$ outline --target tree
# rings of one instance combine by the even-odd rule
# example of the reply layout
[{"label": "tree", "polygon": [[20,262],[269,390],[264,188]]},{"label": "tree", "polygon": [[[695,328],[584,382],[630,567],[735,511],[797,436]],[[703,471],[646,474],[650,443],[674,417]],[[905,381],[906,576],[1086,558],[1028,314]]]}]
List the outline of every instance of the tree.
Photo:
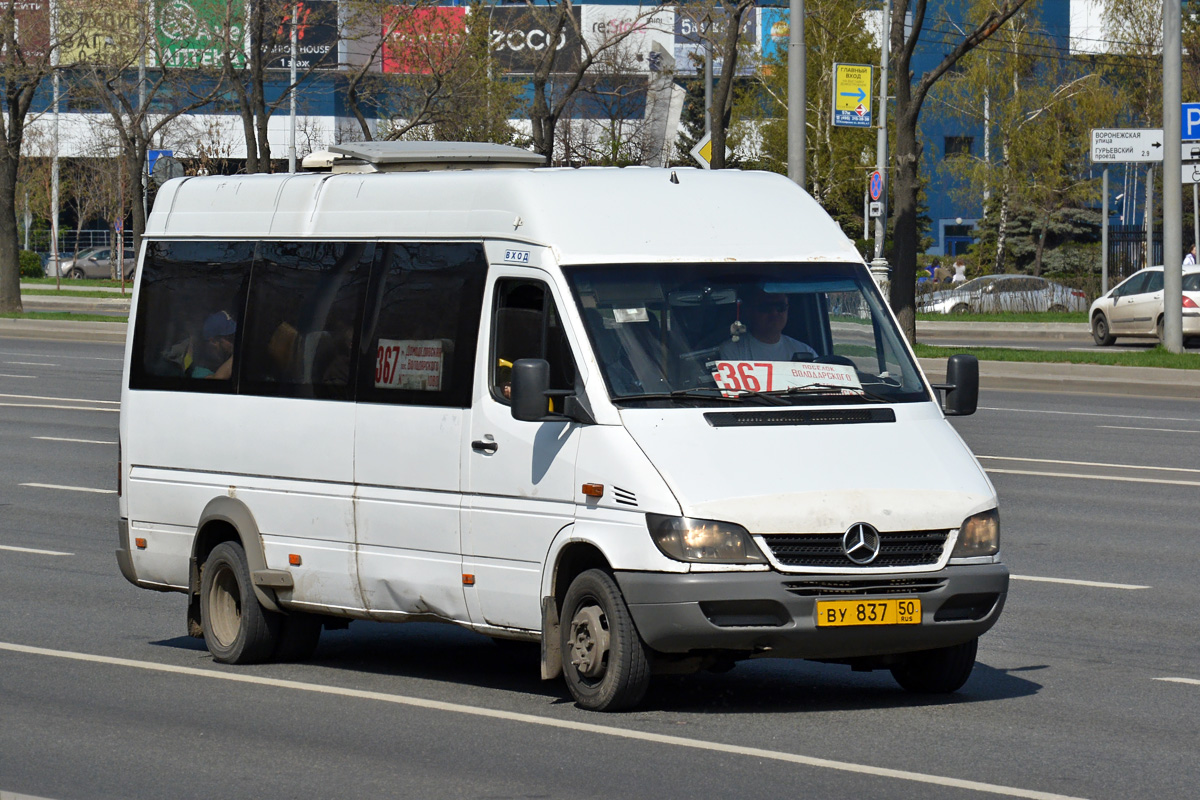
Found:
[{"label": "tree", "polygon": [[922,144],[917,131],[922,107],[932,88],[966,54],[996,33],[1028,0],[982,0],[987,13],[975,27],[962,35],[951,35],[945,43],[949,51],[932,69],[917,77],[911,65],[926,21],[927,0],[894,0],[890,25],[890,48],[895,80],[895,98],[894,115],[895,131],[891,175],[894,222],[893,243],[894,270],[891,285],[891,305],[909,341],[915,341],[915,289],[919,236],[918,207],[921,184],[920,160]]}]

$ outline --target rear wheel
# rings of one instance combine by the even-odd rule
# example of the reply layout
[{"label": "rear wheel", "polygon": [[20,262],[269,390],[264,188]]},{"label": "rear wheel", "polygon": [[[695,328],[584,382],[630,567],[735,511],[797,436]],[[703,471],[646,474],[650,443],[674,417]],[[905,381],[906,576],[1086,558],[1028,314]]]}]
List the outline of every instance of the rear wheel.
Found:
[{"label": "rear wheel", "polygon": [[649,655],[637,632],[624,600],[613,578],[605,571],[594,569],[581,573],[571,584],[564,601],[560,631],[564,673],[569,690],[579,705],[590,710],[613,711],[632,707],[640,701],[648,688],[650,677]]},{"label": "rear wheel", "polygon": [[1111,334],[1108,321],[1106,317],[1103,313],[1097,313],[1093,319],[1092,324],[1092,332],[1095,343],[1100,346],[1109,346],[1115,341],[1115,337]]},{"label": "rear wheel", "polygon": [[935,694],[953,693],[961,688],[972,672],[977,652],[978,637],[967,642],[949,647],[913,653],[902,663],[891,668],[892,675],[902,687],[911,692]]},{"label": "rear wheel", "polygon": [[1160,344],[1165,344],[1164,323],[1163,317],[1160,316],[1156,323],[1156,336]]},{"label": "rear wheel", "polygon": [[270,659],[277,649],[283,622],[282,615],[268,611],[261,606],[255,596],[243,548],[238,542],[223,542],[214,548],[204,563],[201,575],[201,622],[206,645],[216,661],[231,664],[259,663]]},{"label": "rear wheel", "polygon": [[951,314],[967,314],[970,310],[969,306],[965,303],[959,303],[951,308]]},{"label": "rear wheel", "polygon": [[1065,312],[1068,310],[1064,305],[1059,304],[1055,304],[1050,306],[1049,311],[1058,313]]}]

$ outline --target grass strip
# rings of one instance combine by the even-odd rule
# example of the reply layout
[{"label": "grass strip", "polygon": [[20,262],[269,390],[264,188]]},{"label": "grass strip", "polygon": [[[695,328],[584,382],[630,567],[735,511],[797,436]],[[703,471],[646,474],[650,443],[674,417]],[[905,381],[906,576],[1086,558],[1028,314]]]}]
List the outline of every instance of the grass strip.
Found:
[{"label": "grass strip", "polygon": [[124,295],[111,292],[65,289],[61,290],[51,289],[26,289],[21,292],[22,296],[50,296],[64,298],[122,299],[131,299],[132,288]]},{"label": "grass strip", "polygon": [[94,322],[127,323],[127,317],[123,316],[92,314],[84,314],[68,312],[25,312],[21,313],[0,313],[0,318],[13,319],[47,320],[62,321],[89,321]]},{"label": "grass strip", "polygon": [[[92,287],[120,288],[122,284],[120,281],[105,279],[72,279],[63,277],[61,281],[65,290],[70,292],[70,287],[78,287],[82,290]],[[53,277],[30,278],[21,277],[20,282],[24,284],[57,286],[57,279]],[[132,291],[133,281],[126,281],[125,286]]]},{"label": "grass strip", "polygon": [[1068,363],[1182,369],[1200,369],[1200,353],[1172,354],[1160,345],[1148,350],[1135,352],[1061,351],[983,347],[976,348],[950,347],[918,344],[913,348],[919,358],[944,358],[957,353],[974,354],[980,361],[1002,361],[1032,363]]},{"label": "grass strip", "polygon": [[917,321],[940,322],[1005,322],[1028,323],[1075,323],[1088,324],[1088,312],[1004,312],[1002,313],[974,313],[952,314],[918,313],[916,317]]}]

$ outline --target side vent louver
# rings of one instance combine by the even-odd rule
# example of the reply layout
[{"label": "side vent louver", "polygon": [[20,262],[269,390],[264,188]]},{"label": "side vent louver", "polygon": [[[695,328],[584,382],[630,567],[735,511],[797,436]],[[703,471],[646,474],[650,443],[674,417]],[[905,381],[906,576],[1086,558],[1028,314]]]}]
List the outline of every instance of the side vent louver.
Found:
[{"label": "side vent louver", "polygon": [[638,502],[634,493],[614,486],[613,488],[614,496],[615,503],[631,506],[637,506]]}]

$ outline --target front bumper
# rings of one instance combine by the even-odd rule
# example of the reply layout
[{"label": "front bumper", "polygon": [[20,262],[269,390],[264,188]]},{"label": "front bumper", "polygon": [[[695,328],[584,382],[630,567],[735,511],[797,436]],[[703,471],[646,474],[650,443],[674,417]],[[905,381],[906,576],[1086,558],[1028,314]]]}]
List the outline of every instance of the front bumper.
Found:
[{"label": "front bumper", "polygon": [[[798,576],[767,572],[665,574],[642,572],[616,572],[616,577],[642,639],[652,648],[661,652],[726,651],[775,656],[817,659],[845,659],[894,654],[951,646],[978,637],[992,627],[1003,609],[1010,575],[1004,564],[950,566],[939,571],[898,576],[856,576],[852,575]],[[920,598],[923,618],[920,625],[882,625],[839,627],[817,627],[816,604],[818,600],[874,600],[891,598]]]}]

